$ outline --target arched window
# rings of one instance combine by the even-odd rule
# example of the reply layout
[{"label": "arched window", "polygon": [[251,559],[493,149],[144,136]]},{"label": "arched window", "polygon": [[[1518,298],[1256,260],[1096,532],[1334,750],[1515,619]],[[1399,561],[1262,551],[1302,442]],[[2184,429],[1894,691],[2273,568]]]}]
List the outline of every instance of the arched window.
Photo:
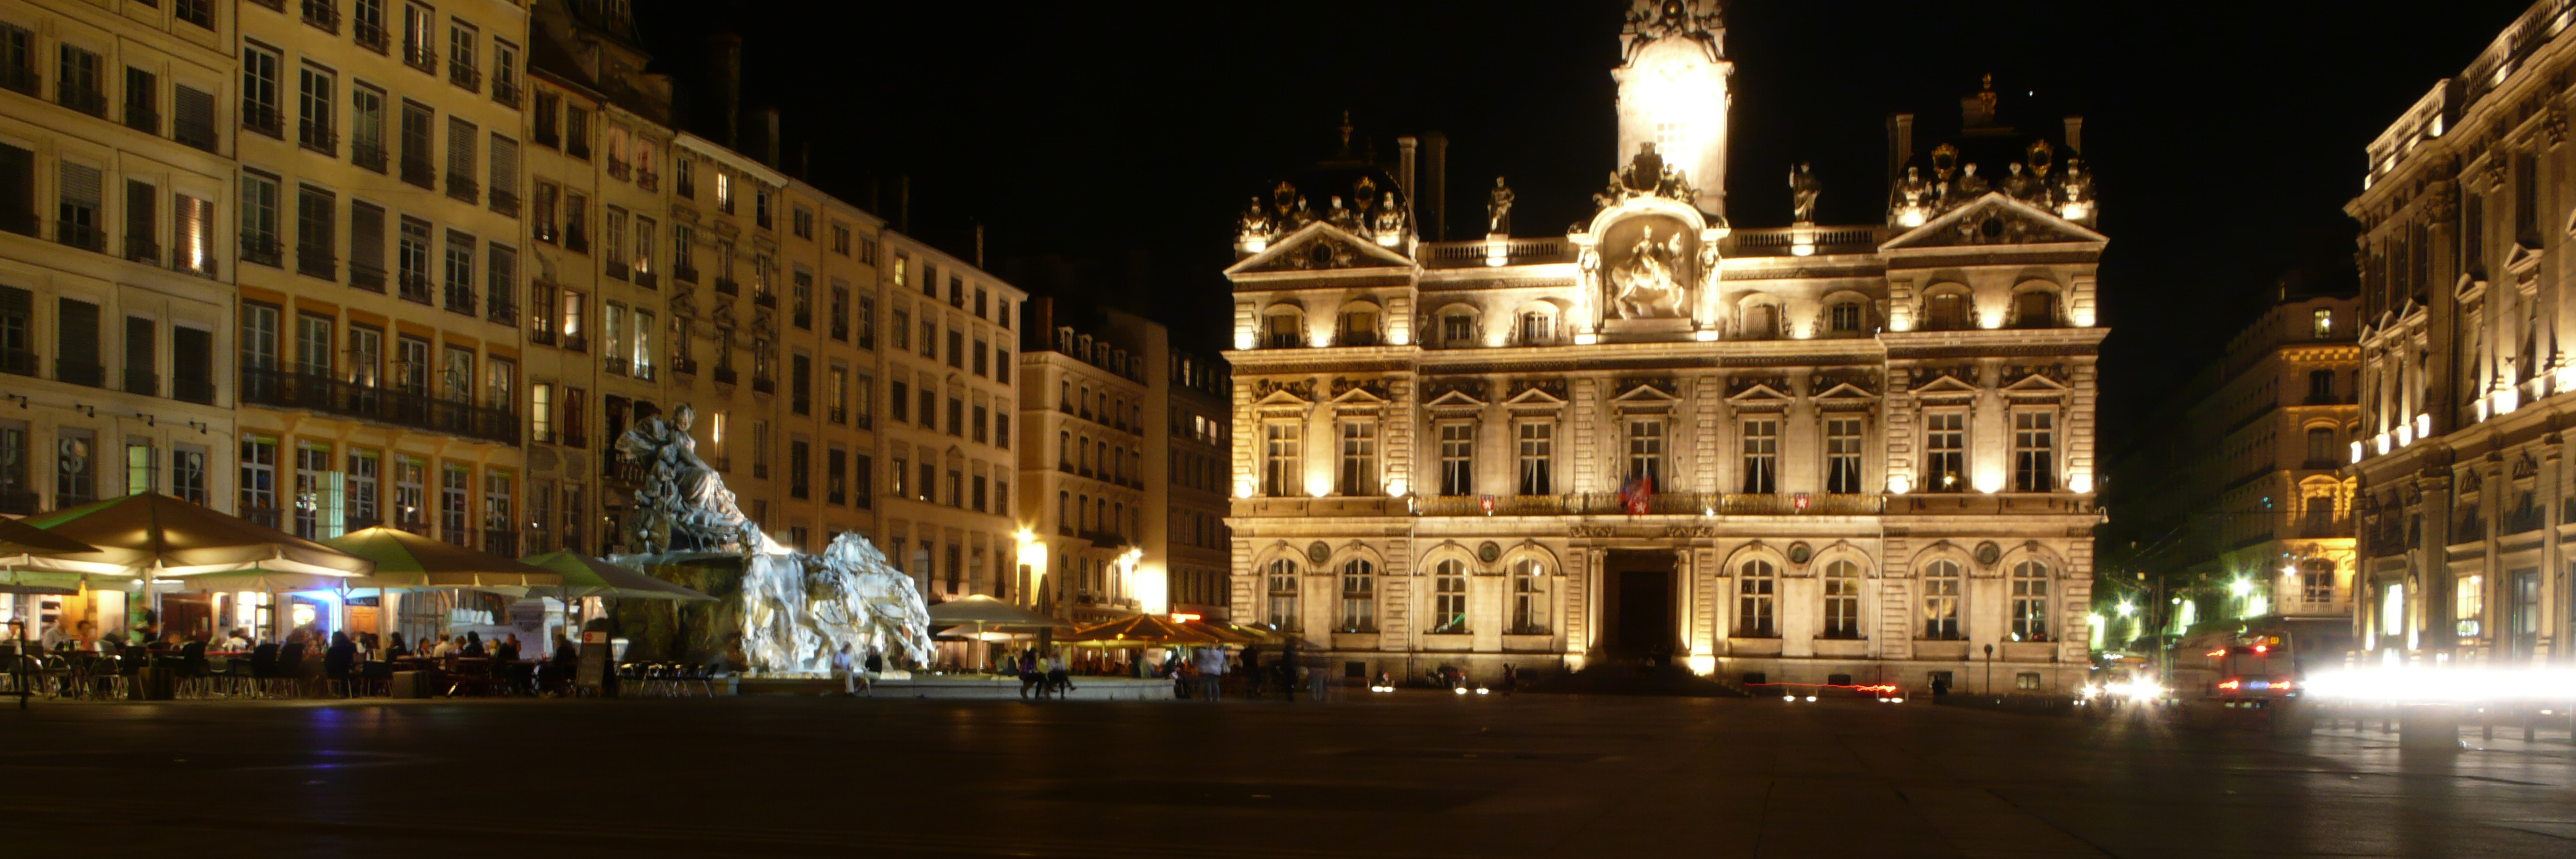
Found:
[{"label": "arched window", "polygon": [[2014,315],[2016,328],[2047,328],[2057,326],[2056,297],[2051,291],[2035,289],[2014,294]]},{"label": "arched window", "polygon": [[1342,569],[1342,612],[1337,632],[1368,633],[1377,631],[1374,592],[1375,572],[1373,564],[1363,559],[1354,559],[1345,563]]},{"label": "arched window", "polygon": [[1849,561],[1837,560],[1826,565],[1822,575],[1824,620],[1821,635],[1826,638],[1855,639],[1860,638],[1860,598],[1861,576],[1859,566]]},{"label": "arched window", "polygon": [[1864,305],[1857,301],[1836,301],[1829,306],[1827,316],[1827,331],[1834,336],[1858,336],[1864,333],[1866,315]]},{"label": "arched window", "polygon": [[2015,565],[2012,577],[2012,636],[2015,641],[2050,641],[2050,627],[2048,622],[2049,566],[2037,561],[2023,561]]},{"label": "arched window", "polygon": [[1928,296],[1925,301],[1925,318],[1922,326],[1923,330],[1961,330],[1969,327],[1969,310],[1967,296],[1958,292],[1945,292]]},{"label": "arched window", "polygon": [[1547,569],[1542,561],[1532,558],[1524,558],[1514,563],[1510,569],[1513,594],[1512,621],[1509,633],[1519,635],[1543,635],[1549,632],[1550,608],[1547,589]]},{"label": "arched window", "polygon": [[1266,571],[1267,601],[1267,622],[1276,629],[1295,629],[1297,624],[1298,592],[1298,567],[1295,561],[1285,556],[1271,561]]},{"label": "arched window", "polygon": [[1076,509],[1080,519],[1079,526],[1082,531],[1093,531],[1091,499],[1087,494],[1076,497]]},{"label": "arched window", "polygon": [[1345,346],[1374,346],[1380,344],[1380,308],[1375,303],[1355,302],[1343,308],[1337,321],[1336,345]]},{"label": "arched window", "polygon": [[1059,464],[1060,470],[1070,472],[1074,467],[1074,447],[1069,430],[1059,431]]},{"label": "arched window", "polygon": [[1063,413],[1072,414],[1075,410],[1071,383],[1070,379],[1060,379],[1059,408]]},{"label": "arched window", "polygon": [[1769,562],[1757,559],[1747,561],[1741,565],[1738,579],[1739,591],[1739,611],[1736,627],[1733,633],[1734,637],[1771,637],[1777,635],[1774,613],[1776,570]]},{"label": "arched window", "polygon": [[1464,564],[1456,560],[1441,561],[1435,568],[1434,575],[1435,602],[1430,631],[1435,634],[1468,634],[1468,580]]},{"label": "arched window", "polygon": [[1940,560],[1927,564],[1922,573],[1924,598],[1923,607],[1923,638],[1930,640],[1957,640],[1961,638],[1960,603],[1962,590],[1961,569],[1954,561]]},{"label": "arched window", "polygon": [[1281,307],[1273,309],[1263,317],[1263,327],[1262,346],[1266,348],[1294,348],[1306,345],[1304,336],[1302,315],[1294,308]]}]

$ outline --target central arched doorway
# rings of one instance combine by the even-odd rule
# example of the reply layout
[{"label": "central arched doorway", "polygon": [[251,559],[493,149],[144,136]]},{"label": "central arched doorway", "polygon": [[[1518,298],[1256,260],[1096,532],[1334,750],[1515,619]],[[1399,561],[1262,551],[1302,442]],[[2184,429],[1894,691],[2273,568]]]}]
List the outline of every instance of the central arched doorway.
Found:
[{"label": "central arched doorway", "polygon": [[1679,643],[1675,619],[1676,557],[1672,551],[1634,550],[1611,550],[1606,554],[1603,578],[1605,633],[1602,639],[1607,654],[1612,661],[1668,663],[1673,658]]}]

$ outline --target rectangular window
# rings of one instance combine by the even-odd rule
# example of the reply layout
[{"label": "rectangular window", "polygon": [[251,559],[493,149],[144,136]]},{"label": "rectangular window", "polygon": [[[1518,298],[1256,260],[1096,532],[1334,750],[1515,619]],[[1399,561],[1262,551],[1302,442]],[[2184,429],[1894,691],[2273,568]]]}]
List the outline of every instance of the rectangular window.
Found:
[{"label": "rectangular window", "polygon": [[1778,492],[1777,479],[1779,421],[1774,418],[1743,421],[1741,441],[1742,463],[1742,492],[1749,494],[1772,494]]},{"label": "rectangular window", "polygon": [[215,276],[212,247],[212,232],[215,215],[213,201],[178,193],[173,199],[173,248],[172,265],[179,271],[209,277]]},{"label": "rectangular window", "polygon": [[530,385],[531,397],[529,407],[530,429],[530,441],[540,443],[550,443],[554,441],[553,407],[553,384],[536,381]]},{"label": "rectangular window", "polygon": [[1665,437],[1663,421],[1659,418],[1630,419],[1626,428],[1626,478],[1632,482],[1642,481],[1642,490],[1648,492],[1660,491]]},{"label": "rectangular window", "polygon": [[56,344],[56,380],[68,383],[93,387],[105,387],[105,375],[101,350],[101,315],[99,305],[67,297],[58,298]]},{"label": "rectangular window", "polygon": [[336,254],[337,199],[331,191],[310,185],[300,185],[298,198],[297,271],[301,274],[326,280],[336,280],[338,276]]},{"label": "rectangular window", "polygon": [[1768,561],[1751,560],[1743,563],[1737,576],[1738,614],[1732,634],[1736,637],[1775,637],[1778,633],[1775,626],[1776,570]]},{"label": "rectangular window", "polygon": [[1516,424],[1518,477],[1517,494],[1526,496],[1553,495],[1552,469],[1553,447],[1553,423],[1534,419]]},{"label": "rectangular window", "polygon": [[803,439],[791,439],[789,454],[789,493],[792,498],[805,499],[810,497],[809,443]]},{"label": "rectangular window", "polygon": [[406,63],[424,72],[435,73],[437,58],[435,43],[435,17],[429,8],[415,4],[405,4],[404,29],[404,58]]},{"label": "rectangular window", "polygon": [[58,200],[57,239],[61,244],[95,252],[105,252],[104,176],[99,168],[68,161],[58,162]]},{"label": "rectangular window", "polygon": [[451,83],[472,90],[480,91],[480,70],[477,55],[480,39],[479,31],[461,22],[452,22],[449,28],[449,76]]},{"label": "rectangular window", "polygon": [[1463,422],[1451,422],[1438,425],[1440,474],[1439,493],[1444,496],[1462,496],[1474,494],[1473,455],[1475,425]]},{"label": "rectangular window", "polygon": [[1824,621],[1821,635],[1826,638],[1849,639],[1859,638],[1860,629],[1860,601],[1861,575],[1858,565],[1847,561],[1836,561],[1826,565],[1822,576],[1824,607]]},{"label": "rectangular window", "polygon": [[377,292],[384,291],[386,282],[384,233],[386,213],[384,209],[371,203],[353,200],[350,207],[349,266],[350,286]]},{"label": "rectangular window", "polygon": [[216,97],[212,94],[183,84],[175,84],[173,88],[173,139],[179,143],[211,152],[216,150],[218,142],[215,130]]},{"label": "rectangular window", "polygon": [[335,119],[336,91],[336,75],[325,69],[305,64],[299,70],[299,144],[307,148],[328,155],[336,155],[338,138]]},{"label": "rectangular window", "polygon": [[427,222],[411,217],[403,217],[399,223],[397,253],[397,278],[399,297],[424,304],[432,303],[430,247],[430,226]]},{"label": "rectangular window", "polygon": [[1379,492],[1377,460],[1376,425],[1374,420],[1342,420],[1340,427],[1340,473],[1337,487],[1339,494],[1346,496],[1373,496]]},{"label": "rectangular window", "polygon": [[828,331],[832,339],[847,342],[850,338],[849,310],[851,294],[847,284],[837,282],[831,287],[828,310],[829,314]]},{"label": "rectangular window", "polygon": [[90,115],[103,117],[106,109],[104,90],[104,63],[101,55],[66,43],[59,45],[59,72],[57,82],[57,101],[64,106]]},{"label": "rectangular window", "polygon": [[171,494],[183,501],[201,506],[208,505],[210,498],[207,479],[207,449],[195,446],[175,446],[171,454]]},{"label": "rectangular window", "polygon": [[1295,497],[1303,492],[1299,445],[1300,441],[1299,425],[1292,422],[1281,421],[1264,423],[1265,444],[1262,492],[1267,497]]},{"label": "rectangular window", "polygon": [[280,109],[281,93],[282,59],[276,51],[256,45],[246,45],[242,52],[242,99],[241,114],[244,127],[259,133],[282,138],[283,126]]},{"label": "rectangular window", "polygon": [[1830,418],[1825,421],[1826,437],[1827,492],[1839,494],[1855,494],[1862,491],[1861,465],[1862,421],[1857,418]]},{"label": "rectangular window", "polygon": [[392,508],[393,524],[403,530],[425,535],[429,533],[429,526],[426,491],[427,461],[413,456],[397,455],[393,457],[393,475],[394,491]]},{"label": "rectangular window", "polygon": [[890,416],[893,421],[899,423],[908,422],[910,418],[909,384],[900,378],[890,381]]},{"label": "rectangular window", "polygon": [[1954,561],[1940,560],[1928,564],[1923,572],[1924,612],[1923,638],[1933,640],[1956,640],[1962,638],[1959,612],[1962,587],[1960,568]]},{"label": "rectangular window", "polygon": [[480,160],[478,152],[482,133],[476,125],[460,117],[451,116],[448,121],[446,178],[450,197],[472,204],[479,201],[479,188],[475,173]]},{"label": "rectangular window", "polygon": [[1968,488],[1964,465],[1966,445],[1966,414],[1962,412],[1932,412],[1926,414],[1925,481],[1922,491],[1939,492],[1961,492]]},{"label": "rectangular window", "polygon": [[489,320],[505,324],[515,324],[518,305],[516,299],[516,252],[514,248],[497,244],[487,246],[486,315]]},{"label": "rectangular window", "polygon": [[753,477],[765,479],[769,476],[769,425],[767,421],[755,421],[753,429]]},{"label": "rectangular window", "polygon": [[2014,414],[2015,430],[2014,449],[2016,473],[2015,487],[2018,492],[2055,492],[2053,412],[2025,411]]},{"label": "rectangular window", "polygon": [[31,236],[39,235],[35,190],[36,186],[34,152],[0,142],[0,230]]},{"label": "rectangular window", "polygon": [[354,165],[380,173],[385,172],[387,165],[385,130],[385,92],[362,84],[352,88],[351,158]]},{"label": "rectangular window", "polygon": [[279,524],[277,472],[277,441],[273,438],[244,435],[240,441],[238,510],[244,518],[270,526]]},{"label": "rectangular window", "polygon": [[129,66],[125,73],[123,115],[126,126],[156,136],[160,133],[160,117],[158,107],[158,82],[156,74]]},{"label": "rectangular window", "polygon": [[1374,568],[1370,562],[1356,560],[1345,564],[1341,572],[1342,594],[1342,607],[1340,623],[1336,631],[1356,633],[1376,632]]},{"label": "rectangular window", "polygon": [[873,509],[873,458],[871,454],[860,452],[855,457],[852,485],[855,489],[854,506],[863,509]]},{"label": "rectangular window", "polygon": [[470,542],[470,467],[461,463],[447,463],[442,466],[439,503],[441,538],[454,545],[467,546]]},{"label": "rectangular window", "polygon": [[1468,579],[1461,564],[1455,561],[1443,562],[1437,569],[1434,580],[1435,590],[1435,603],[1430,632],[1434,634],[1465,634],[1469,632],[1468,593]]},{"label": "rectangular window", "polygon": [[518,186],[519,146],[516,140],[494,133],[489,140],[489,203],[492,210],[503,215],[515,217],[519,209],[519,199],[516,192]]},{"label": "rectangular window", "polygon": [[124,391],[147,396],[160,396],[157,326],[153,320],[145,317],[127,316],[124,335]]},{"label": "rectangular window", "polygon": [[471,316],[480,313],[475,286],[477,241],[474,236],[450,229],[446,235],[444,262],[444,292],[446,310]]},{"label": "rectangular window", "polygon": [[433,111],[428,106],[406,100],[400,107],[400,152],[402,181],[424,188],[435,188]]},{"label": "rectangular window", "polygon": [[827,450],[825,475],[826,502],[835,505],[843,505],[847,503],[847,451],[836,446]]}]

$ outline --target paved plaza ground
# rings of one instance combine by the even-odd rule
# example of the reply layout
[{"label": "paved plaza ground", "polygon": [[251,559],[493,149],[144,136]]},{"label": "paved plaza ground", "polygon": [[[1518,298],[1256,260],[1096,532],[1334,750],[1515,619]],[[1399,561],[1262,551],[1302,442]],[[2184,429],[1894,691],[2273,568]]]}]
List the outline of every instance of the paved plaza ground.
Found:
[{"label": "paved plaza ground", "polygon": [[2087,719],[1855,701],[1463,696],[1409,692],[1326,703],[1047,703],[799,698],[104,704],[50,702],[0,709],[0,843],[19,856],[733,856],[1005,857],[2250,856],[2576,856],[2576,749],[2504,739],[2457,755],[2400,755],[2394,737],[2350,728],[2291,738],[2183,729],[2132,715]]}]

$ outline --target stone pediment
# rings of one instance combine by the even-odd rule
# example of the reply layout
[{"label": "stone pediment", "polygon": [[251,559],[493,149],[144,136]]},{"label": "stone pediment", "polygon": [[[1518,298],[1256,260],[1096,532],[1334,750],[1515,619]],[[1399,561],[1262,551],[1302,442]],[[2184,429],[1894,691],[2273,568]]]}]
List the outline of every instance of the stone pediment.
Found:
[{"label": "stone pediment", "polygon": [[1461,408],[1480,408],[1487,405],[1488,395],[1485,380],[1477,378],[1451,378],[1435,377],[1424,381],[1423,390],[1426,406],[1436,408],[1452,407]]},{"label": "stone pediment", "polygon": [[1319,220],[1282,238],[1261,252],[1241,260],[1226,270],[1227,275],[1275,272],[1413,267],[1414,261],[1393,250]]},{"label": "stone pediment", "polygon": [[1996,192],[1992,192],[1890,239],[1880,247],[1882,251],[1950,247],[2028,244],[2106,242],[2105,236],[2047,210]]},{"label": "stone pediment", "polygon": [[1725,398],[1731,403],[1741,406],[1768,403],[1785,405],[1795,398],[1787,391],[1788,385],[1784,379],[1755,379],[1751,380],[1741,380],[1730,386],[1734,390]]},{"label": "stone pediment", "polygon": [[1558,379],[1521,379],[1511,382],[1511,392],[1505,400],[1507,405],[1516,406],[1555,408],[1566,404],[1564,380]]},{"label": "stone pediment", "polygon": [[1308,407],[1315,401],[1312,381],[1282,382],[1265,379],[1254,382],[1253,403],[1257,407]]},{"label": "stone pediment", "polygon": [[2007,382],[2002,389],[2008,393],[2057,393],[2071,390],[2067,380],[2067,370],[2063,365],[2009,366],[2005,374]]},{"label": "stone pediment", "polygon": [[1615,402],[1634,403],[1644,402],[1665,403],[1679,402],[1678,387],[1675,379],[1656,377],[1652,378],[1634,378],[1618,380],[1616,389],[1621,392],[1610,399]]},{"label": "stone pediment", "polygon": [[1377,378],[1351,379],[1336,376],[1331,383],[1332,399],[1335,403],[1348,405],[1383,404],[1391,399],[1386,380]]}]

